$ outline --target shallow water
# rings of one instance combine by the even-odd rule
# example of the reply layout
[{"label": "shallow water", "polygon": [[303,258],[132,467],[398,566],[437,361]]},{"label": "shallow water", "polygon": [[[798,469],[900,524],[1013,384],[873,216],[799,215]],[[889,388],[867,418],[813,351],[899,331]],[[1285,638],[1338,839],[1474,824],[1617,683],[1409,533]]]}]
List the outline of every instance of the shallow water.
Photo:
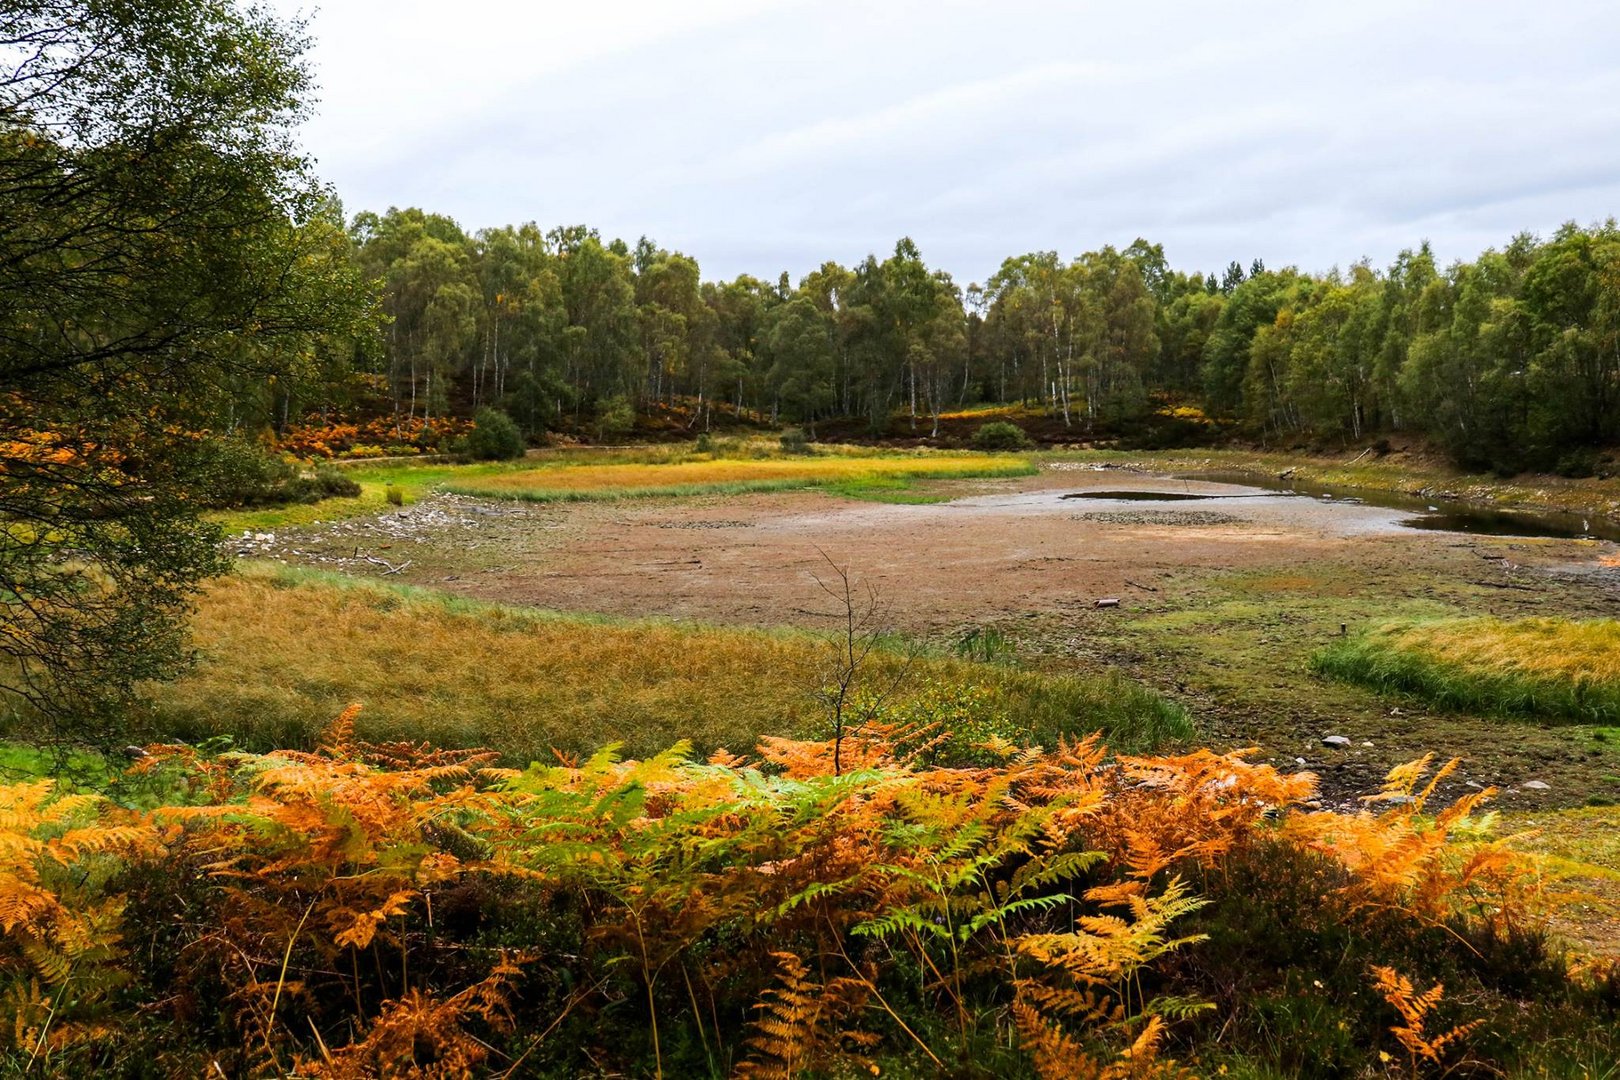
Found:
[{"label": "shallow water", "polygon": [[1620,525],[1603,519],[1594,520],[1571,514],[1489,510],[1456,500],[1429,499],[1388,492],[1300,483],[1259,474],[1231,472],[1206,472],[1180,478],[1238,484],[1276,494],[1309,497],[1321,502],[1371,506],[1415,512],[1414,516],[1396,522],[1403,527],[1422,530],[1485,535],[1554,538],[1593,538],[1620,541]]},{"label": "shallow water", "polygon": [[1134,490],[1130,491],[1108,490],[1106,491],[1086,491],[1064,494],[1060,498],[1067,499],[1138,501],[1181,501],[1219,498],[1231,496],[1174,492]]}]

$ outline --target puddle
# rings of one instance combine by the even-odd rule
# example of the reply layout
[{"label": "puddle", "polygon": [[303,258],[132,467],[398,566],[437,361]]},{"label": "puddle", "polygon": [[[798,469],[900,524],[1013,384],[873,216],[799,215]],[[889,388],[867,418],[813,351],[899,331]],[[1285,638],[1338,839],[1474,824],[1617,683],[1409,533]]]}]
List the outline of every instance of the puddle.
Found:
[{"label": "puddle", "polygon": [[1497,512],[1475,511],[1467,514],[1449,513],[1434,513],[1404,520],[1398,523],[1404,527],[1423,530],[1459,532],[1499,536],[1553,538],[1586,538],[1596,536],[1612,539],[1616,537],[1613,531],[1594,532],[1590,528],[1574,529],[1540,521],[1533,517]]},{"label": "puddle", "polygon": [[1454,500],[1424,498],[1385,492],[1304,484],[1251,473],[1209,472],[1187,475],[1184,479],[1240,484],[1278,494],[1310,497],[1325,504],[1363,505],[1410,512],[1415,515],[1397,522],[1400,526],[1413,529],[1485,535],[1536,538],[1596,538],[1620,542],[1620,526],[1605,520],[1590,520],[1574,514],[1509,512],[1484,509]]},{"label": "puddle", "polygon": [[1185,501],[1229,497],[1203,494],[1148,491],[1133,491],[1107,490],[1064,494],[1061,498],[1067,500],[1074,499],[1158,502],[1163,501]]}]

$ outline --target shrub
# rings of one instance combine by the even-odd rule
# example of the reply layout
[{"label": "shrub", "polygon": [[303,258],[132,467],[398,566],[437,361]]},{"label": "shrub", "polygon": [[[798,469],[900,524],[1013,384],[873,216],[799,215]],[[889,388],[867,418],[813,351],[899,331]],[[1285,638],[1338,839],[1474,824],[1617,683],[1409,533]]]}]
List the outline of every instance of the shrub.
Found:
[{"label": "shrub", "polygon": [[354,497],[360,494],[360,486],[340,470],[329,466],[321,466],[311,473],[292,460],[238,438],[222,438],[205,446],[198,490],[202,504],[211,508],[229,508],[296,503],[312,503],[328,497]]},{"label": "shrub", "polygon": [[488,461],[511,460],[522,457],[525,449],[525,441],[515,422],[505,413],[496,409],[485,407],[476,412],[473,429],[464,439],[462,449],[465,454],[475,460]]},{"label": "shrub", "polygon": [[813,452],[806,435],[803,430],[796,428],[789,428],[780,435],[779,441],[782,451],[791,454],[809,454]]},{"label": "shrub", "polygon": [[322,497],[342,497],[353,498],[361,495],[361,485],[343,470],[332,466],[319,466],[315,471],[313,478],[314,487]]},{"label": "shrub", "polygon": [[980,426],[975,432],[972,440],[975,447],[984,450],[1003,450],[1024,447],[1030,445],[1030,439],[1020,427],[1008,421],[991,421]]}]

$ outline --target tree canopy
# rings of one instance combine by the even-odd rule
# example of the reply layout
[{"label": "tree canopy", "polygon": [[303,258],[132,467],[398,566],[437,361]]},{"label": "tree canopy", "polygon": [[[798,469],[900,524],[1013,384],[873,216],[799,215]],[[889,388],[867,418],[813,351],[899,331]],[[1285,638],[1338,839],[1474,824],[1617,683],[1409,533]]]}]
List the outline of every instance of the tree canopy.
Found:
[{"label": "tree canopy", "polygon": [[366,339],[371,302],[349,250],[340,208],[313,178],[292,137],[310,94],[300,28],[220,0],[16,0],[0,16],[0,516],[0,649],[8,656],[0,681],[21,706],[85,733],[141,679],[164,675],[182,659],[180,620],[189,590],[220,565],[215,531],[197,521],[195,499],[218,460],[217,443],[200,435],[249,428],[283,407],[299,384],[320,382]]}]

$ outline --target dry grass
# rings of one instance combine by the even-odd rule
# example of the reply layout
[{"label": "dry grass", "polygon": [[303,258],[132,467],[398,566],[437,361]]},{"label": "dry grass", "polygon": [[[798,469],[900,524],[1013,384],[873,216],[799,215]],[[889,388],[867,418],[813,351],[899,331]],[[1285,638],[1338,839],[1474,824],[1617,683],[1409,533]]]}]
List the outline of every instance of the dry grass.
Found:
[{"label": "dry grass", "polygon": [[[826,679],[830,648],[817,635],[728,629],[652,621],[612,621],[462,601],[425,590],[382,586],[304,572],[252,567],[211,585],[201,602],[193,629],[203,655],[196,671],[176,683],[154,688],[156,736],[192,740],[226,733],[250,747],[309,746],[323,725],[352,700],[366,703],[359,727],[367,739],[426,739],[442,746],[488,746],[519,762],[550,758],[551,747],[585,752],[609,742],[623,742],[629,754],[649,754],[687,737],[702,749],[751,750],[761,734],[812,734],[825,717],[815,693]],[[982,687],[982,710],[1049,744],[1062,732],[1107,730],[1121,748],[1140,748],[1190,734],[1182,711],[1136,684],[1117,678],[1050,677],[1000,666],[929,656],[910,663],[896,704],[945,688]],[[868,686],[886,688],[907,661],[897,650],[879,650],[870,661]]]},{"label": "dry grass", "polygon": [[966,454],[930,454],[907,456],[859,456],[847,455],[761,459],[697,459],[667,463],[636,462],[576,465],[505,472],[453,481],[446,487],[459,493],[547,501],[567,499],[779,489],[791,487],[861,485],[899,480],[1022,475],[1033,473],[1034,467],[1022,457]]},{"label": "dry grass", "polygon": [[1323,673],[1379,687],[1416,693],[1442,706],[1495,714],[1535,716],[1548,719],[1610,723],[1620,718],[1620,621],[1604,620],[1472,618],[1391,622],[1321,651],[1312,662]]}]

